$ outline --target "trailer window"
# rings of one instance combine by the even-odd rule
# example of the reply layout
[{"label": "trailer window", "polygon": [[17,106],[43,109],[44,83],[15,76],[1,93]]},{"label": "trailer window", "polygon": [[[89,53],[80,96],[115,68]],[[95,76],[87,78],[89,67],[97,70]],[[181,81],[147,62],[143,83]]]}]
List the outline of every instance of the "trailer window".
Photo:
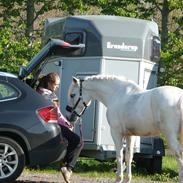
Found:
[{"label": "trailer window", "polygon": [[159,37],[155,36],[153,36],[152,43],[152,47],[151,60],[156,62],[159,61],[160,57],[160,49],[161,45]]},{"label": "trailer window", "polygon": [[77,45],[78,44],[83,43],[83,37],[81,33],[67,33],[65,36],[65,41],[70,43],[71,44]]},{"label": "trailer window", "polygon": [[[64,41],[69,43],[73,45],[86,44],[85,41],[86,43],[86,36],[85,32],[81,31],[83,32],[66,32],[64,36]],[[85,48],[79,48],[75,49],[68,53],[67,56],[80,56],[84,54],[85,50]]]}]

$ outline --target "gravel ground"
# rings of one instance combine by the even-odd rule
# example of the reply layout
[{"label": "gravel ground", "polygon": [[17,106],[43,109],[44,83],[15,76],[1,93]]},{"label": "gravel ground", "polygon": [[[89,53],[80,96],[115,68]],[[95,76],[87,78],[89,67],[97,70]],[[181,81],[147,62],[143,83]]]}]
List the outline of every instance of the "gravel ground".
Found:
[{"label": "gravel ground", "polygon": [[[65,183],[61,174],[62,173],[55,174],[37,173],[23,172],[19,178],[17,179],[16,183]],[[113,183],[114,181],[114,179],[104,177],[98,178],[84,177],[86,176],[80,176],[73,174],[72,181],[72,183]],[[132,182],[130,183],[159,183],[161,182],[147,181],[132,180]]]}]

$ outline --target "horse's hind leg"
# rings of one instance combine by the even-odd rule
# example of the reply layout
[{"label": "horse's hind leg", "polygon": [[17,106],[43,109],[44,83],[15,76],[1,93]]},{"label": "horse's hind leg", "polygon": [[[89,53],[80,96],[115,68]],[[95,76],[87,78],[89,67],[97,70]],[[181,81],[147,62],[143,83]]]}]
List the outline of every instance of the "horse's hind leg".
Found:
[{"label": "horse's hind leg", "polygon": [[182,152],[183,150],[177,138],[177,134],[174,132],[169,132],[167,135],[167,136],[169,143],[171,149],[174,154],[179,167],[179,182],[182,183],[183,183],[183,159]]},{"label": "horse's hind leg", "polygon": [[182,139],[183,133],[181,121],[181,115],[173,110],[168,110],[168,113],[165,108],[165,110],[163,114],[162,112],[162,116],[164,120],[162,120],[162,125],[164,124],[167,124],[164,126],[162,126],[162,130],[163,128],[168,141],[170,147],[176,159],[177,163],[179,167],[179,182],[182,183],[183,183],[183,158],[182,154],[183,150],[182,143],[183,145]]},{"label": "horse's hind leg", "polygon": [[131,181],[132,175],[131,166],[133,158],[134,146],[136,138],[136,136],[130,136],[126,137],[126,142],[125,157],[125,162],[127,167],[126,170],[127,176],[125,180],[126,183],[129,183]]}]

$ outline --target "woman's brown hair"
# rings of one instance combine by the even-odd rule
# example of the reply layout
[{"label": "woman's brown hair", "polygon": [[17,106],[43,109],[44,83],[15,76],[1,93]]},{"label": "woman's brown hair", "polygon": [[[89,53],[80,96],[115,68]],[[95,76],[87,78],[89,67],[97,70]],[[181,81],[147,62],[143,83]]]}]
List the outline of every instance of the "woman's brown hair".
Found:
[{"label": "woman's brown hair", "polygon": [[55,72],[51,72],[53,73],[50,73],[44,76],[39,79],[39,83],[37,87],[37,88],[41,87],[44,88],[48,88],[48,83],[56,83],[56,82],[59,78],[59,74]]}]

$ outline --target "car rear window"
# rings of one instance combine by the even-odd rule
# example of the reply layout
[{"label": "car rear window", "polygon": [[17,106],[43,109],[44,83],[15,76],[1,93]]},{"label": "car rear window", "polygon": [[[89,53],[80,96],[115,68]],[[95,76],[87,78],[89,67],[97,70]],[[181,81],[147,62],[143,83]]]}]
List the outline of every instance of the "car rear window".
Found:
[{"label": "car rear window", "polygon": [[18,97],[19,96],[19,92],[13,87],[9,84],[7,83],[1,83],[0,81],[0,102],[3,101],[8,100],[12,100]]}]

